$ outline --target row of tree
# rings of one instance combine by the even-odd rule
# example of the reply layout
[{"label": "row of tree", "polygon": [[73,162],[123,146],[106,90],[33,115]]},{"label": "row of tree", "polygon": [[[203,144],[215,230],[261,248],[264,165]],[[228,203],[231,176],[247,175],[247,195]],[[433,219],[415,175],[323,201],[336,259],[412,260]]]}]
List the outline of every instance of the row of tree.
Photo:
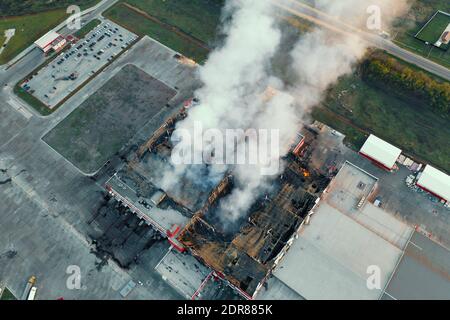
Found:
[{"label": "row of tree", "polygon": [[436,111],[445,116],[450,116],[450,82],[439,81],[421,71],[416,70],[406,65],[398,63],[394,58],[388,57],[381,55],[372,55],[363,62],[362,67],[362,73],[364,78],[389,87],[395,90],[399,90],[400,93],[413,97],[419,98],[427,103]]},{"label": "row of tree", "polygon": [[18,16],[28,14],[36,13],[46,11],[54,9],[66,8],[74,4],[80,6],[89,5],[87,6],[94,5],[98,0],[80,0],[76,1],[70,0],[55,0],[51,1],[47,0],[0,0],[0,17],[11,16]]}]

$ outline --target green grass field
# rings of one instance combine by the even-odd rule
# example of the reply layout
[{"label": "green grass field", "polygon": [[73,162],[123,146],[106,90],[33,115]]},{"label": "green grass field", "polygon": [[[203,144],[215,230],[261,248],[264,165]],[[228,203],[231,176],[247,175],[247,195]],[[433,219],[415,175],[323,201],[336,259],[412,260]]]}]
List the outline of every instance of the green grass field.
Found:
[{"label": "green grass field", "polygon": [[4,289],[0,298],[0,300],[17,300],[17,299],[11,292],[8,288],[4,288]]},{"label": "green grass field", "polygon": [[[10,41],[5,49],[0,56],[0,65],[6,63],[12,59],[18,54],[32,44],[36,40],[50,29],[57,25],[67,17],[65,10],[55,10],[42,13],[18,17],[11,17],[0,19],[0,33],[3,38],[5,30],[10,29],[16,29],[15,36]],[[0,39],[1,45],[5,39]]]},{"label": "green grass field", "polygon": [[[450,16],[439,12],[428,23],[416,36],[420,40],[433,44],[439,40],[445,29],[449,26],[450,22]],[[444,49],[448,48],[448,45],[439,47]]]},{"label": "green grass field", "polygon": [[215,38],[218,25],[220,20],[221,10],[225,0],[191,0],[187,1],[171,0],[126,0],[126,2],[134,6],[167,23],[177,27],[196,38],[206,43],[212,42]]},{"label": "green grass field", "polygon": [[396,145],[409,154],[450,172],[450,143],[450,126],[448,126],[448,120],[435,114],[430,108],[419,101],[397,96],[395,93],[362,80],[358,74],[344,77],[330,90],[324,103],[313,111],[313,117],[347,135],[347,142],[356,149],[360,148],[364,142],[367,134],[372,133]]},{"label": "green grass field", "polygon": [[445,51],[438,48],[432,45],[427,45],[422,41],[414,37],[412,34],[410,35],[403,34],[396,37],[394,41],[397,45],[429,59],[445,67],[450,68],[450,50]]},{"label": "green grass field", "polygon": [[209,51],[201,47],[178,35],[172,31],[162,27],[157,23],[137,13],[120,3],[106,11],[104,15],[108,18],[135,33],[141,36],[147,35],[174,50],[200,63],[204,62],[208,55]]}]

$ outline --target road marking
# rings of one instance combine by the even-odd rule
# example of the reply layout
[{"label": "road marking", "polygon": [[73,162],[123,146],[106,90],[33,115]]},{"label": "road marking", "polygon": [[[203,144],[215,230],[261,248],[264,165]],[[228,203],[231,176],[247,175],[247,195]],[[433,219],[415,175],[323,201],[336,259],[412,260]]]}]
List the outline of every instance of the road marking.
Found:
[{"label": "road marking", "polygon": [[391,295],[387,292],[385,291],[384,293],[392,299],[394,300],[398,300],[398,299]]},{"label": "road marking", "polygon": [[16,100],[12,98],[11,98],[8,100],[8,104],[11,105],[14,109],[20,113],[28,120],[33,116],[31,112],[30,112],[20,103]]},{"label": "road marking", "polygon": [[417,248],[422,251],[424,249],[422,248],[413,242],[411,240],[409,243],[416,247]]}]

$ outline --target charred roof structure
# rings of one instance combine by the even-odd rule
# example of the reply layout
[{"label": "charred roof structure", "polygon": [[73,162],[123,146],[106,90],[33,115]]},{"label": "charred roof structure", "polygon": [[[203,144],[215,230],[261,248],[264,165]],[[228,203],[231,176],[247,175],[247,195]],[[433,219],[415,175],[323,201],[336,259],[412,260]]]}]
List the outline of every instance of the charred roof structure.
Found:
[{"label": "charred roof structure", "polygon": [[172,116],[141,145],[127,163],[107,184],[108,191],[120,201],[166,236],[174,247],[181,252],[187,250],[245,298],[250,299],[254,297],[286,250],[303,221],[317,201],[319,195],[329,183],[329,179],[308,169],[303,157],[312,134],[298,135],[293,142],[291,152],[285,159],[285,171],[272,181],[273,188],[270,194],[262,195],[252,206],[245,216],[240,218],[230,226],[225,225],[221,216],[220,203],[234,188],[233,172],[229,172],[216,181],[204,181],[199,177],[186,176],[181,178],[176,188],[162,188],[159,184],[161,180],[160,174],[169,164],[173,146],[170,138],[175,128],[176,122],[186,117],[186,110],[189,106],[185,105],[180,111]]},{"label": "charred roof structure", "polygon": [[214,195],[221,186],[225,187],[228,182],[228,177],[220,177],[215,181],[206,181],[193,176],[182,176],[174,187],[165,188],[161,187],[162,173],[170,168],[170,158],[173,146],[170,138],[175,128],[176,123],[186,117],[186,111],[194,102],[192,98],[188,104],[184,104],[182,108],[171,116],[138,147],[135,153],[131,155],[126,165],[113,176],[106,184],[109,194],[113,196],[125,206],[129,208],[141,218],[161,232],[182,253],[185,249],[175,238],[189,222],[196,212],[205,207],[206,203],[212,203],[215,199]]},{"label": "charred roof structure", "polygon": [[217,215],[220,198],[226,195],[232,188],[232,175],[223,181],[212,194],[204,208],[197,213],[181,233],[178,239],[183,245],[190,249],[191,253],[221,275],[246,298],[253,298],[257,291],[262,285],[275,264],[277,258],[282,252],[308,213],[315,204],[317,197],[307,191],[315,183],[316,177],[310,174],[297,163],[294,157],[289,157],[286,170],[276,181],[276,191],[259,199],[252,207],[245,219],[241,219],[232,231],[224,229],[224,225]]}]

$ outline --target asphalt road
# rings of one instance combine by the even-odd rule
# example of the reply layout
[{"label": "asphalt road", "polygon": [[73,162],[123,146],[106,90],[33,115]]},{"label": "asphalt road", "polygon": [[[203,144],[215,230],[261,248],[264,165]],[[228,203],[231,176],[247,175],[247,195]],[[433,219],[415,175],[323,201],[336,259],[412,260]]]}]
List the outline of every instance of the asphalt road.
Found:
[{"label": "asphalt road", "polygon": [[409,51],[398,46],[388,39],[382,37],[377,34],[367,32],[347,24],[340,20],[305,4],[295,0],[273,0],[273,3],[282,10],[292,15],[294,15],[334,31],[352,36],[356,36],[367,42],[371,46],[381,49],[405,61],[415,65],[444,79],[450,81],[450,71],[449,69],[423,57]]}]

